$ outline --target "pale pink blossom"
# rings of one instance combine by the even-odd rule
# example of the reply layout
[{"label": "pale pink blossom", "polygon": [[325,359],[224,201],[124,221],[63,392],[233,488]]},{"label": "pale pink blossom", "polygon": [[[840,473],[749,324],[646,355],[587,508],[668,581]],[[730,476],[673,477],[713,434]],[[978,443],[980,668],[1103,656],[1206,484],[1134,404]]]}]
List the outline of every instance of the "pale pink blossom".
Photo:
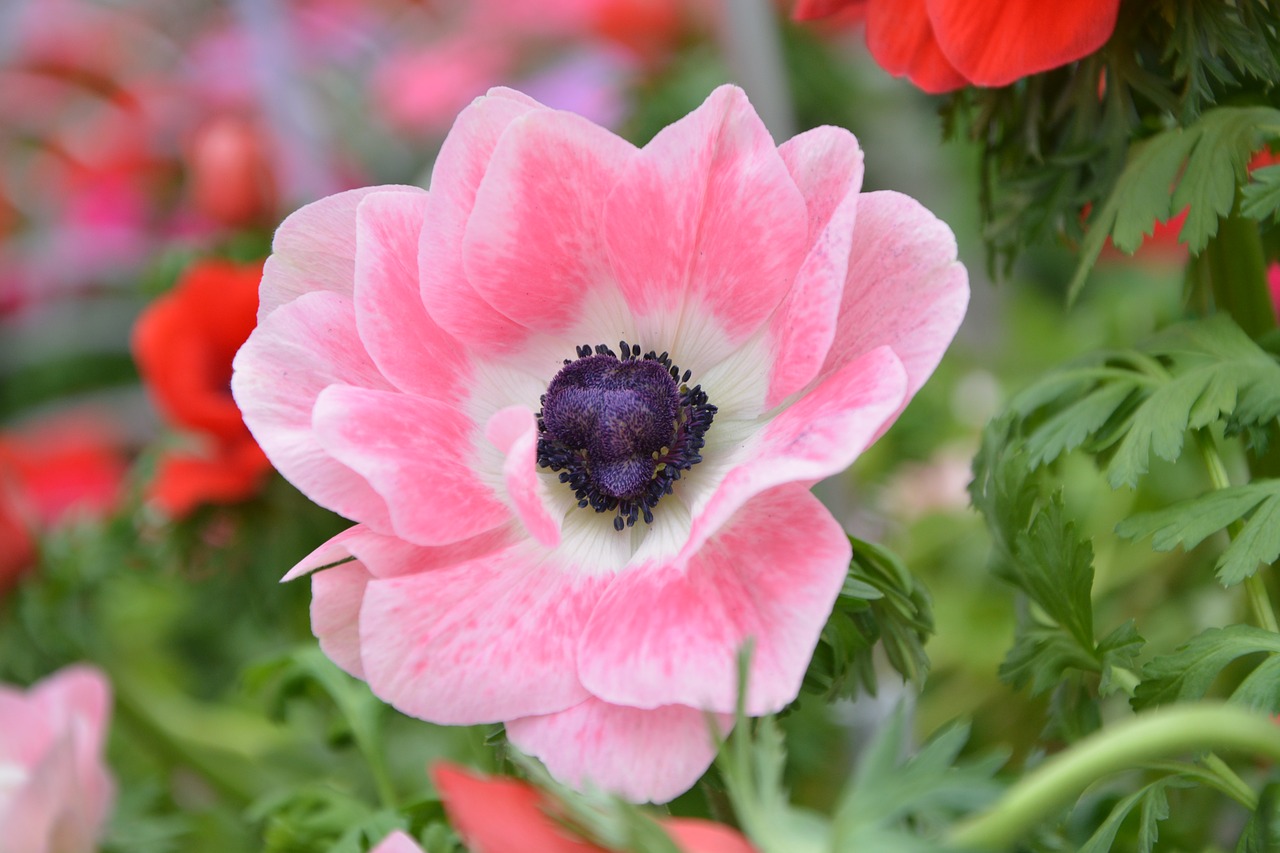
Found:
[{"label": "pale pink blossom", "polygon": [[413,187],[375,187],[332,196],[294,213],[278,230],[262,282],[258,326],[237,357],[232,387],[247,424],[275,466],[313,500],[359,522],[303,560],[287,577],[313,572],[313,628],[328,656],[406,714],[441,724],[505,723],[510,740],[571,785],[597,785],[634,800],[670,800],[695,782],[714,756],[709,718],[727,727],[738,695],[738,650],[754,641],[746,713],[770,714],[792,701],[847,568],[851,547],[837,521],[807,490],[813,482],[843,470],[889,426],[936,365],[961,320],[969,292],[951,231],[913,200],[893,192],[861,193],[862,155],[852,135],[836,127],[817,128],[776,147],[740,89],[723,87],[640,150],[577,115],[548,109],[516,91],[495,89],[462,112],[436,160],[429,193]]},{"label": "pale pink blossom", "polygon": [[23,691],[0,685],[0,853],[89,853],[95,851],[114,797],[114,784],[102,758],[110,710],[110,686],[101,672],[86,666],[71,666]]},{"label": "pale pink blossom", "polygon": [[396,830],[384,837],[382,841],[369,852],[371,853],[423,853],[422,848],[408,835],[402,831]]}]

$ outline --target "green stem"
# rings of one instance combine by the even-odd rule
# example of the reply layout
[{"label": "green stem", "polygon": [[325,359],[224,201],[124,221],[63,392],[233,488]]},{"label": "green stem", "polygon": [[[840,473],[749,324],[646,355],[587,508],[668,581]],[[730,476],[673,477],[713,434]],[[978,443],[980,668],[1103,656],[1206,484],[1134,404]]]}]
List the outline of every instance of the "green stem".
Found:
[{"label": "green stem", "polygon": [[1146,769],[1169,775],[1194,780],[1227,795],[1251,812],[1257,808],[1258,796],[1230,767],[1213,753],[1209,753],[1201,759],[1201,764],[1183,761],[1159,761],[1146,765]]},{"label": "green stem", "polygon": [[247,776],[223,765],[203,750],[188,743],[155,715],[146,700],[135,694],[130,680],[116,675],[113,679],[114,711],[122,726],[130,730],[149,747],[149,751],[168,768],[186,766],[195,771],[223,796],[241,806],[247,805],[258,797],[261,791],[251,784],[246,784]]},{"label": "green stem", "polygon": [[[1280,633],[1280,627],[1273,609],[1262,577],[1256,572],[1244,580],[1243,585],[1256,622],[1260,627],[1273,632]],[[1216,448],[1214,438],[1204,429],[1195,431],[1195,437],[1203,458],[1212,484],[1215,490],[1222,490],[1230,487],[1231,483],[1222,459]],[[1228,526],[1228,535],[1233,540],[1240,534],[1243,524],[1238,520]]]},{"label": "green stem", "polygon": [[1050,758],[1010,788],[993,808],[956,826],[947,839],[952,846],[974,850],[998,850],[1010,848],[1036,824],[1068,805],[1093,783],[1106,776],[1189,751],[1218,750],[1242,751],[1280,761],[1280,729],[1266,716],[1221,703],[1194,703],[1159,709],[1133,717],[1098,732]]},{"label": "green stem", "polygon": [[1202,763],[1215,775],[1225,783],[1225,787],[1220,789],[1235,799],[1251,811],[1257,809],[1258,797],[1252,788],[1219,757],[1213,753],[1209,753],[1202,758]]},{"label": "green stem", "polygon": [[1217,310],[1227,313],[1251,337],[1256,339],[1277,325],[1267,285],[1265,256],[1257,223],[1234,213],[1219,220],[1219,233],[1210,240],[1203,252],[1192,261],[1188,274],[1211,290]]}]

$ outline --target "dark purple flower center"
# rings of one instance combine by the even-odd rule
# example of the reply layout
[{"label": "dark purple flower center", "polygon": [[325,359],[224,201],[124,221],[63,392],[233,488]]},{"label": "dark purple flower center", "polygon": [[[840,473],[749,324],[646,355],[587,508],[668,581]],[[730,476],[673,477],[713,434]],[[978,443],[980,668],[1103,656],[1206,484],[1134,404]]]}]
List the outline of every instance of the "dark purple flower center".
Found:
[{"label": "dark purple flower center", "polygon": [[674,481],[701,459],[704,436],[717,411],[699,386],[688,387],[689,371],[682,374],[665,353],[648,352],[641,357],[641,347],[620,342],[621,357],[605,345],[577,347],[578,359],[568,361],[549,383],[539,416],[538,465],[560,472],[559,479],[573,489],[580,507],[590,506],[598,512],[617,512],[613,525],[620,531],[643,517],[646,523],[653,522],[653,508],[663,495],[671,493]]}]

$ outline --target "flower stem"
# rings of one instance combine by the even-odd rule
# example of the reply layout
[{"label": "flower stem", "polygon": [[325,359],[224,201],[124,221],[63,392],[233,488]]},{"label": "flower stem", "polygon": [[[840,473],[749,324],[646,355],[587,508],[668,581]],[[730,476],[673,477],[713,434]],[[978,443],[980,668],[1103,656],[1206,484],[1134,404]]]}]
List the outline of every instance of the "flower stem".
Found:
[{"label": "flower stem", "polygon": [[[1280,627],[1273,609],[1262,577],[1255,572],[1244,580],[1243,584],[1255,620],[1260,627],[1273,632],[1280,633]],[[1225,466],[1217,450],[1213,437],[1204,429],[1196,430],[1195,437],[1203,458],[1212,484],[1215,490],[1227,489],[1231,484]],[[1228,526],[1228,536],[1234,540],[1242,528],[1242,523],[1238,520]]]},{"label": "flower stem", "polygon": [[1248,334],[1255,339],[1276,327],[1276,320],[1267,285],[1265,257],[1257,223],[1233,213],[1219,221],[1219,231],[1200,255],[1192,260],[1189,275],[1208,286],[1218,310],[1227,313]]},{"label": "flower stem", "polygon": [[1014,785],[993,808],[954,827],[948,839],[951,845],[974,850],[1006,850],[1036,824],[1066,806],[1084,790],[1102,777],[1188,751],[1221,749],[1247,752],[1280,760],[1280,729],[1267,717],[1227,704],[1206,702],[1180,705],[1148,712],[1101,730],[1049,759]]}]

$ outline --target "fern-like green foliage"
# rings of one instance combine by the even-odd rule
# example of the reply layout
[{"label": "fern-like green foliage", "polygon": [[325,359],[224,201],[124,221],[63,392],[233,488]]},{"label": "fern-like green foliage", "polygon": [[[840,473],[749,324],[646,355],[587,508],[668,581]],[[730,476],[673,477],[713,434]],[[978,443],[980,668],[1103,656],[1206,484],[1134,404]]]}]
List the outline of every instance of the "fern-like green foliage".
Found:
[{"label": "fern-like green foliage", "polygon": [[983,514],[994,541],[993,571],[1022,592],[1038,609],[1037,615],[1020,620],[1013,646],[1000,669],[1001,677],[1017,687],[1028,686],[1035,695],[1056,687],[1073,672],[1097,673],[1100,691],[1108,691],[1130,681],[1120,671],[1128,672],[1143,642],[1131,621],[1114,629],[1101,641],[1096,641],[1091,593],[1094,574],[1092,546],[1080,536],[1068,516],[1060,494],[1042,496],[1032,476],[1031,456],[1012,416],[1006,416],[987,427],[983,447],[974,462],[975,477],[969,489],[975,507]]},{"label": "fern-like green foliage", "polygon": [[1116,532],[1123,537],[1133,539],[1152,536],[1154,549],[1164,552],[1178,546],[1191,549],[1214,533],[1235,526],[1239,528],[1231,543],[1218,558],[1216,566],[1219,579],[1226,585],[1239,583],[1256,571],[1260,563],[1273,563],[1280,555],[1280,480],[1264,479],[1244,485],[1216,491],[1157,510],[1134,515],[1117,525]]},{"label": "fern-like green foliage", "polygon": [[[1277,129],[1250,105],[1276,104],[1274,82],[1280,75],[1280,6],[1270,0],[1240,0],[1232,3],[1155,0],[1121,4],[1113,35],[1100,51],[1075,62],[998,89],[965,90],[955,95],[944,112],[949,135],[967,135],[983,145],[983,219],[993,270],[1007,270],[1026,247],[1051,240],[1088,241],[1075,287],[1079,286],[1113,227],[1121,227],[1116,244],[1132,248],[1143,231],[1189,204],[1192,210],[1181,238],[1196,251],[1215,227],[1213,220],[1230,208],[1253,142],[1259,135],[1274,136]],[[1086,228],[1082,218],[1092,208],[1094,219]]]},{"label": "fern-like green foliage", "polygon": [[1141,787],[1135,792],[1120,799],[1102,823],[1086,843],[1079,848],[1078,853],[1106,853],[1111,850],[1123,822],[1136,808],[1139,812],[1139,824],[1136,850],[1140,853],[1150,853],[1159,837],[1158,824],[1169,817],[1169,805],[1167,793],[1169,788],[1187,787],[1190,783],[1175,775],[1164,777]]},{"label": "fern-like green foliage", "polygon": [[1081,248],[1079,265],[1069,287],[1070,298],[1078,294],[1109,236],[1120,250],[1134,253],[1157,221],[1164,221],[1186,208],[1187,216],[1178,238],[1196,255],[1218,231],[1218,219],[1231,211],[1238,189],[1249,181],[1247,166],[1252,155],[1280,130],[1280,111],[1269,107],[1217,107],[1207,111],[1188,127],[1173,127],[1135,144],[1105,203],[1090,220]]},{"label": "fern-like green foliage", "polygon": [[917,582],[899,559],[883,547],[851,537],[853,553],[848,576],[821,634],[803,684],[805,692],[818,694],[829,700],[855,696],[859,688],[874,696],[877,689],[877,678],[872,653],[876,643],[881,644],[890,663],[905,680],[922,681],[930,665],[923,645],[933,632],[932,608],[927,590]]},{"label": "fern-like green foliage", "polygon": [[1009,408],[1026,422],[1028,464],[1035,468],[1052,461],[1065,452],[1079,448],[1107,459],[1106,474],[1111,487],[1135,486],[1148,469],[1151,454],[1172,462],[1182,454],[1186,432],[1221,424],[1228,435],[1247,430],[1260,443],[1280,413],[1280,365],[1227,318],[1219,315],[1207,319],[1183,323],[1165,330],[1135,350],[1098,352],[1049,374],[1014,398]]},{"label": "fern-like green foliage", "polygon": [[1171,654],[1155,657],[1142,668],[1142,679],[1131,701],[1136,710],[1177,701],[1195,700],[1205,697],[1228,665],[1247,656],[1265,655],[1261,661],[1230,693],[1232,700],[1261,710],[1274,711],[1280,704],[1280,634],[1246,625],[1234,625],[1229,627],[1208,629],[1178,648]]}]

